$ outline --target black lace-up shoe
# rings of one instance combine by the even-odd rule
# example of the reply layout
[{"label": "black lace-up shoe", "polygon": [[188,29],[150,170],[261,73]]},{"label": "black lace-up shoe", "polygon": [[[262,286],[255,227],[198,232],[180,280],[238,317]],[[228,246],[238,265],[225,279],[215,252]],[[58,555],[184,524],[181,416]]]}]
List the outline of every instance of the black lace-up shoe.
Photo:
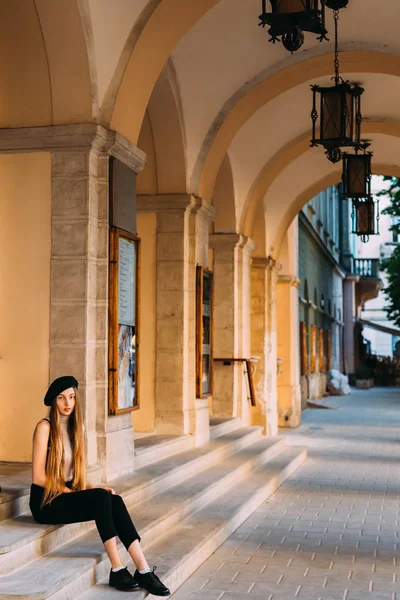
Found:
[{"label": "black lace-up shoe", "polygon": [[138,570],[135,571],[134,578],[140,588],[144,589],[153,595],[158,596],[167,596],[171,593],[169,589],[161,582],[159,578],[155,573],[156,567],[154,566],[152,571],[144,574],[140,574]]},{"label": "black lace-up shoe", "polygon": [[109,584],[110,586],[115,588],[120,591],[131,591],[136,590],[140,587],[126,567],[116,572],[110,571]]}]

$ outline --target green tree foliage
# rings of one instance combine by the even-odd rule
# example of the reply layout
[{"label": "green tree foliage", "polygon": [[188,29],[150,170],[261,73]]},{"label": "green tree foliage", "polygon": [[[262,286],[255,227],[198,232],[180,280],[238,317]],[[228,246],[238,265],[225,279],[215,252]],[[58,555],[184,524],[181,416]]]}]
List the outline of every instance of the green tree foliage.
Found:
[{"label": "green tree foliage", "polygon": [[[387,273],[388,279],[388,284],[384,291],[388,295],[389,303],[385,308],[388,318],[393,321],[398,326],[400,326],[400,246],[396,246],[391,256],[381,262],[381,269]],[[380,196],[389,195],[392,203],[382,212],[393,217],[400,217],[400,179],[396,177],[384,177],[384,181],[389,181],[390,185],[388,190],[383,190],[376,195]],[[400,224],[393,224],[390,230],[396,232],[400,237]]]}]

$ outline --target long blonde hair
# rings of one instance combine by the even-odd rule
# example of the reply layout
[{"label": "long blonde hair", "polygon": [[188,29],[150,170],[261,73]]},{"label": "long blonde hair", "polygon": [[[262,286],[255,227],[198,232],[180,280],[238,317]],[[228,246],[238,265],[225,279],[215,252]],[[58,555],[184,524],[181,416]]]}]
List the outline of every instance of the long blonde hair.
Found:
[{"label": "long blonde hair", "polygon": [[[49,503],[55,498],[64,492],[65,483],[64,474],[64,465],[65,461],[62,437],[60,426],[60,414],[55,400],[51,406],[49,416],[50,423],[49,444],[46,466],[46,473],[47,477],[46,481],[45,490],[41,505],[43,506]],[[78,389],[73,387],[75,395],[75,407],[69,418],[68,425],[68,432],[71,443],[73,458],[73,462],[72,471],[73,475],[72,486],[73,490],[78,491],[85,489],[86,485],[86,477],[84,443],[83,423],[82,414]]]}]

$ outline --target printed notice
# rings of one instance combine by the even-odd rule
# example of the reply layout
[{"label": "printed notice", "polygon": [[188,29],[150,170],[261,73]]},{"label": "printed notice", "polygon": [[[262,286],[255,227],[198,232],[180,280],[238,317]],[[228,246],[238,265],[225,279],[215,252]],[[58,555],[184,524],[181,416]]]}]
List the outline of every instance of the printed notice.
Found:
[{"label": "printed notice", "polygon": [[120,237],[119,242],[118,280],[118,323],[122,325],[135,326],[135,288],[136,266],[135,244],[133,241]]}]

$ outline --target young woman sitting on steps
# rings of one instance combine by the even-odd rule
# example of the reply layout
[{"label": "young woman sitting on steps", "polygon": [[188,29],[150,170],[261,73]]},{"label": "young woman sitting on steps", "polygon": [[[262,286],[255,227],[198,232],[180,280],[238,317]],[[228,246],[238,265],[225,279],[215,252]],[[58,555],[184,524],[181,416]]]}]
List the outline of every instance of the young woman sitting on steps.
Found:
[{"label": "young woman sitting on steps", "polygon": [[[150,569],[140,545],[140,539],[122,498],[111,487],[96,488],[86,481],[84,447],[84,428],[79,398],[78,383],[74,377],[66,376],[57,379],[50,385],[44,400],[45,405],[50,406],[49,418],[41,420],[36,427],[33,438],[33,473],[30,500],[30,509],[35,520],[40,523],[53,524],[66,524],[94,520],[111,563],[109,582],[110,586],[126,591],[141,588],[156,596],[166,596],[170,593],[154,572],[155,568]],[[122,564],[117,547],[117,535],[125,546],[137,568],[133,577]]]}]

